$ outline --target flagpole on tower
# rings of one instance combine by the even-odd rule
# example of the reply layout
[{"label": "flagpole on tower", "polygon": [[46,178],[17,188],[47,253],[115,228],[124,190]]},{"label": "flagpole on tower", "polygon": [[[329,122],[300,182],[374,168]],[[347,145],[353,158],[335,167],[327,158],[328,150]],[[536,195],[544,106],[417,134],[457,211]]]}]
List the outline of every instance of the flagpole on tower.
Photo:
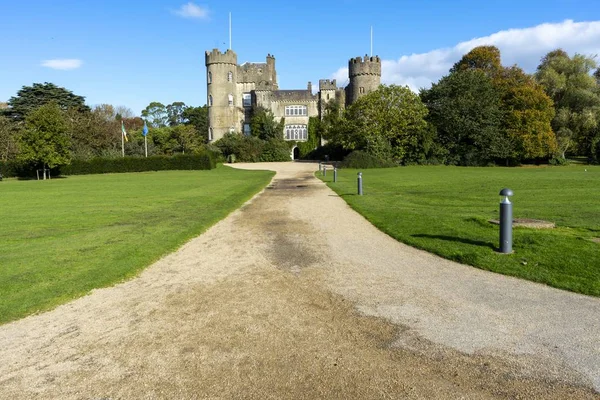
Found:
[{"label": "flagpole on tower", "polygon": [[231,51],[232,47],[232,25],[231,12],[229,12],[229,48]]},{"label": "flagpole on tower", "polygon": [[373,54],[373,28],[371,25],[370,36],[370,55],[372,58]]}]

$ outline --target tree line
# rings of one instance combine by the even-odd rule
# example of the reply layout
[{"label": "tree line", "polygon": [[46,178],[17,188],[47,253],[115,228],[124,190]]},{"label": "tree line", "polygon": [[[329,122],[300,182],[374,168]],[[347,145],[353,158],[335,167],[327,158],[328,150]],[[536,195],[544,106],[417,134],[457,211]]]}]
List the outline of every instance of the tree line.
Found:
[{"label": "tree line", "polygon": [[179,101],[166,106],[154,101],[142,111],[142,118],[138,117],[127,107],[104,104],[91,107],[85,104],[85,98],[51,83],[35,83],[31,86],[25,86],[5,103],[0,105],[0,162],[19,162],[38,167],[53,167],[67,164],[72,160],[86,160],[102,157],[112,158],[121,156],[122,125],[128,134],[125,150],[127,156],[144,156],[144,139],[142,133],[145,120],[148,124],[148,155],[168,155],[178,153],[192,153],[201,149],[207,141],[208,121],[207,107],[190,107]]},{"label": "tree line", "polygon": [[340,151],[345,154],[358,150],[380,160],[397,164],[436,163],[455,165],[514,165],[526,162],[541,162],[564,163],[565,156],[581,156],[592,162],[600,162],[600,70],[593,57],[576,54],[572,57],[562,50],[555,50],[544,56],[534,74],[526,74],[519,66],[502,67],[500,51],[495,46],[480,46],[467,53],[450,69],[449,73],[428,89],[421,89],[417,95],[407,87],[382,85],[379,89],[363,97],[344,110],[335,102],[329,103],[319,129],[322,136],[328,141],[331,152]]}]

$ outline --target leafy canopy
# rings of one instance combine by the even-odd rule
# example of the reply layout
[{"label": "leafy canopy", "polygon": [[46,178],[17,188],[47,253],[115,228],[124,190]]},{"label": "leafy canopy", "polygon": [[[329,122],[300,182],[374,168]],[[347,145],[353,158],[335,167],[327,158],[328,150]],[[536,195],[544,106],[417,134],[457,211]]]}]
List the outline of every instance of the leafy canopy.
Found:
[{"label": "leafy canopy", "polygon": [[85,97],[74,94],[65,88],[59,87],[51,83],[46,82],[42,84],[36,82],[31,86],[24,86],[18,91],[16,96],[11,97],[8,101],[9,108],[2,111],[7,115],[15,119],[20,121],[24,120],[27,115],[36,109],[51,102],[58,106],[63,111],[72,108],[82,112],[90,111],[89,107],[85,105]]}]

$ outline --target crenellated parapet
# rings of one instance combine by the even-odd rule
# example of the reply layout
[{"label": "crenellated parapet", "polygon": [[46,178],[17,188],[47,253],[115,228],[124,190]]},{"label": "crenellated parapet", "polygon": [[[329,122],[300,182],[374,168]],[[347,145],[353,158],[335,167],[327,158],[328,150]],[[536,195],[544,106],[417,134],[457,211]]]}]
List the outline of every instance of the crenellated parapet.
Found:
[{"label": "crenellated parapet", "polygon": [[335,79],[331,80],[327,79],[322,79],[320,80],[319,81],[319,90],[336,90],[337,88],[337,83]]},{"label": "crenellated parapet", "polygon": [[351,78],[357,76],[364,75],[368,75],[381,76],[381,61],[378,56],[374,56],[370,57],[366,55],[363,57],[357,57],[350,59],[348,64],[349,68],[349,77]]},{"label": "crenellated parapet", "polygon": [[237,54],[233,50],[229,49],[222,53],[219,49],[214,49],[211,51],[205,51],[205,65],[207,66],[213,64],[230,64],[237,65]]}]

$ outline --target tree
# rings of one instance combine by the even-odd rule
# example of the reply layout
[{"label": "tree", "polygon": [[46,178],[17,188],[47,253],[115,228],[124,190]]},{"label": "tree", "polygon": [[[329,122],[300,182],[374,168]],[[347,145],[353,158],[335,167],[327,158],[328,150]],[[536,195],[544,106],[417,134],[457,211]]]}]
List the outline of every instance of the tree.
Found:
[{"label": "tree", "polygon": [[553,129],[557,136],[559,153],[563,158],[568,151],[593,157],[596,143],[600,140],[600,133],[598,128],[600,121],[600,94],[597,80],[591,73],[598,66],[593,58],[577,54],[571,57],[563,50],[559,49],[550,52],[543,58],[537,69],[535,77],[553,101],[556,111],[552,124]]},{"label": "tree", "polygon": [[166,109],[168,118],[168,122],[169,126],[175,126],[183,124],[187,121],[184,116],[184,112],[188,107],[182,102],[175,102],[166,106]]},{"label": "tree", "polygon": [[8,102],[9,108],[3,111],[6,115],[16,120],[21,121],[30,113],[34,110],[42,106],[51,102],[55,103],[61,110],[65,111],[70,108],[83,112],[90,111],[89,107],[85,105],[85,97],[73,94],[71,91],[47,82],[43,84],[35,83],[31,86],[23,86],[16,96],[10,98]]},{"label": "tree", "polygon": [[498,48],[494,46],[477,46],[466,54],[456,63],[454,65],[450,71],[452,73],[468,70],[480,70],[489,75],[494,75],[502,69],[500,52]]},{"label": "tree", "polygon": [[187,107],[183,112],[183,117],[185,121],[185,124],[193,126],[199,134],[203,143],[206,143],[208,140],[208,106],[205,105],[200,107]]},{"label": "tree", "polygon": [[421,98],[429,110],[428,120],[436,127],[439,140],[449,152],[448,162],[452,164],[467,165],[484,165],[492,161],[499,156],[512,156],[513,152],[510,141],[503,137],[502,126],[503,117],[501,93],[494,84],[493,79],[484,71],[477,69],[467,69],[460,71],[456,71],[443,78],[429,89],[421,91]]},{"label": "tree", "polygon": [[158,128],[167,126],[168,122],[168,116],[166,107],[162,103],[158,102],[151,102],[141,113],[142,117],[144,117],[152,127]]},{"label": "tree", "polygon": [[[556,136],[552,130],[551,122],[555,114],[553,102],[546,94],[541,86],[535,82],[534,78],[527,74],[520,68],[515,66],[508,68],[504,68],[498,75],[495,81],[502,94],[502,105],[504,112],[504,127],[508,138],[514,145],[515,151],[514,155],[518,158],[530,159],[549,158],[554,154],[557,148]],[[513,157],[497,157],[508,159]]]},{"label": "tree", "polygon": [[30,162],[43,167],[47,166],[51,168],[60,165],[64,165],[69,163],[71,158],[70,151],[70,140],[67,132],[69,127],[65,113],[58,104],[52,102],[41,106],[27,115],[23,132],[20,137],[20,152],[19,156],[23,161]]},{"label": "tree", "polygon": [[283,123],[279,123],[275,121],[273,113],[270,110],[260,107],[254,109],[250,124],[251,126],[251,135],[264,140],[275,139],[279,139],[283,140]]},{"label": "tree", "polygon": [[13,160],[18,152],[17,144],[18,126],[15,122],[8,118],[4,116],[0,115],[0,161],[7,162],[5,161]]},{"label": "tree", "polygon": [[426,131],[427,125],[425,118],[428,112],[418,95],[413,92],[407,87],[392,85],[388,86],[382,85],[376,90],[362,97],[350,106],[345,113],[345,120],[349,123],[346,137],[344,141],[344,147],[348,149],[364,149],[368,152],[382,159],[392,159],[401,163],[409,161],[407,155],[414,152],[421,142]]}]

